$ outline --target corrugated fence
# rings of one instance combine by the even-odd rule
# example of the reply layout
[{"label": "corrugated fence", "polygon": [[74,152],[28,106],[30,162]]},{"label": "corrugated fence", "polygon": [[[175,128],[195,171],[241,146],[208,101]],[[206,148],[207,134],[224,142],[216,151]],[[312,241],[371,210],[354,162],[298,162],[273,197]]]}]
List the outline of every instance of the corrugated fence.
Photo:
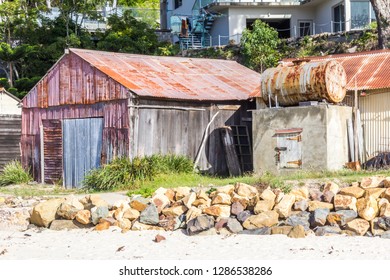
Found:
[{"label": "corrugated fence", "polygon": [[21,127],[21,115],[0,115],[0,171],[6,163],[14,159],[20,160],[20,149]]}]

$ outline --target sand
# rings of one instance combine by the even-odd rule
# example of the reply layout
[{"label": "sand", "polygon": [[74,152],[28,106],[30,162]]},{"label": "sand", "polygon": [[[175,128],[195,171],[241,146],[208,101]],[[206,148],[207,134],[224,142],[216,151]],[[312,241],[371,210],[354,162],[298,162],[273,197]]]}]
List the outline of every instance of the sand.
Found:
[{"label": "sand", "polygon": [[[126,233],[121,233],[119,228],[112,227],[108,230],[99,232],[88,229],[65,231],[40,230],[32,229],[22,232],[0,231],[0,260],[28,260],[32,259],[43,260],[177,260],[251,260],[256,259],[279,260],[337,260],[341,259],[354,260],[390,259],[390,239],[339,236],[325,237],[310,236],[303,239],[293,239],[280,235],[265,236],[245,235],[221,235],[199,236],[187,236],[180,231],[172,232],[144,231],[130,231]],[[159,243],[152,242],[158,232],[167,239]]]}]

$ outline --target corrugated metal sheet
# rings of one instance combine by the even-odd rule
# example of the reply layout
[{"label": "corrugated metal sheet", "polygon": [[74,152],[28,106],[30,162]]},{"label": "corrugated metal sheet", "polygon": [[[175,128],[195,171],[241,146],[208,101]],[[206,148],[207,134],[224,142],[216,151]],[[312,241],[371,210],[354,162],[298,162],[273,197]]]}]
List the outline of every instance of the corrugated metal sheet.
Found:
[{"label": "corrugated metal sheet", "polygon": [[89,118],[85,119],[74,119],[64,120],[62,125],[63,129],[63,146],[64,151],[63,155],[64,171],[64,186],[68,188],[76,187],[80,187],[86,173],[95,168],[99,167],[101,162],[102,143],[103,133],[103,118]]},{"label": "corrugated metal sheet", "polygon": [[[116,81],[136,94],[142,96],[182,100],[247,100],[259,84],[260,78],[260,74],[245,67],[233,61],[210,59],[189,58],[177,57],[167,57],[149,56],[76,49],[70,49],[70,54],[74,54],[80,57],[86,62]],[[76,72],[73,76],[77,76]]]},{"label": "corrugated metal sheet", "polygon": [[[374,51],[351,54],[341,54],[318,57],[306,57],[312,61],[335,60],[342,64],[347,74],[347,84],[346,88],[351,91],[355,89],[355,78],[356,80],[358,90],[370,90],[390,88],[390,50],[377,50],[379,51]],[[286,62],[290,62],[294,59],[287,59]]]},{"label": "corrugated metal sheet", "polygon": [[377,155],[378,152],[390,151],[390,122],[389,124],[390,116],[390,92],[386,92],[388,93],[374,94],[364,97],[359,98],[359,106],[361,114],[361,119],[363,124],[364,134],[366,153],[369,157]]},{"label": "corrugated metal sheet", "polygon": [[48,183],[58,182],[62,177],[63,166],[62,163],[62,153],[63,155],[62,146],[62,125],[61,120],[42,120],[44,139],[43,149],[44,155],[44,181]]},{"label": "corrugated metal sheet", "polygon": [[[89,118],[104,118],[103,131],[104,136],[103,141],[102,155],[101,162],[105,163],[115,156],[121,155],[125,156],[128,155],[129,139],[129,126],[128,101],[126,100],[119,100],[86,105],[55,106],[47,108],[23,108],[22,137],[21,146],[22,144],[22,161],[24,165],[30,167],[35,179],[40,181],[40,141],[41,137],[40,132],[40,125],[47,120],[56,120],[60,121],[68,119]],[[52,179],[56,179],[55,175]]]},{"label": "corrugated metal sheet", "polygon": [[20,149],[21,127],[21,115],[0,115],[0,170],[8,162],[15,159],[20,160]]}]

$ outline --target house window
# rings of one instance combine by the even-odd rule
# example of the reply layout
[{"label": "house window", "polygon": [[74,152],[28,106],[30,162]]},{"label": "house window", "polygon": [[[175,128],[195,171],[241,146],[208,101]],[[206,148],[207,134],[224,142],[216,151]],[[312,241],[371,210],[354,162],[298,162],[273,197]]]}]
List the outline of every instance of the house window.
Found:
[{"label": "house window", "polygon": [[180,8],[178,7],[182,6],[182,0],[175,0],[175,9]]},{"label": "house window", "polygon": [[351,1],[351,28],[354,29],[361,29],[366,27],[373,21],[375,21],[375,14],[369,1]]},{"label": "house window", "polygon": [[310,21],[300,21],[298,22],[299,28],[299,37],[302,37],[312,35],[312,22]]},{"label": "house window", "polygon": [[344,4],[339,4],[333,8],[333,32],[336,32],[345,31],[345,9]]}]

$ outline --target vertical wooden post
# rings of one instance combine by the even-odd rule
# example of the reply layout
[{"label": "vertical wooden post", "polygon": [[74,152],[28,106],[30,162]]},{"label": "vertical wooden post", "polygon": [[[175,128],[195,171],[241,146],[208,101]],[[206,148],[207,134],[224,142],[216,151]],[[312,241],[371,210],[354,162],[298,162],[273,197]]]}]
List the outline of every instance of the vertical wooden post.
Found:
[{"label": "vertical wooden post", "polygon": [[355,83],[354,102],[354,146],[354,153],[356,168],[357,171],[360,170],[359,158],[359,154],[358,135],[358,118],[357,113],[358,115],[358,100],[357,81],[355,76]]}]

